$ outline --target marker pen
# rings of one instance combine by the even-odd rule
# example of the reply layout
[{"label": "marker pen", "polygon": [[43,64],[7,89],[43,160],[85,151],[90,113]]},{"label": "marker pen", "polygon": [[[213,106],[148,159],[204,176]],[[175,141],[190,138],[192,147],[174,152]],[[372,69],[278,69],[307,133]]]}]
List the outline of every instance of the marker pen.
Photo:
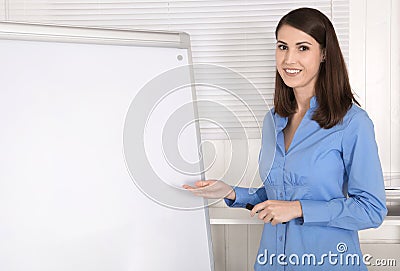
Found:
[{"label": "marker pen", "polygon": [[[250,210],[251,211],[254,207],[254,205],[249,203],[246,204],[246,209]],[[255,213],[258,213],[260,211],[262,210],[260,210]]]},{"label": "marker pen", "polygon": [[[251,211],[254,207],[254,205],[249,203],[247,203],[245,207],[247,209]],[[261,210],[259,210],[255,213],[260,213],[258,212],[262,211],[262,208]],[[286,222],[282,222],[281,224],[286,224]]]}]

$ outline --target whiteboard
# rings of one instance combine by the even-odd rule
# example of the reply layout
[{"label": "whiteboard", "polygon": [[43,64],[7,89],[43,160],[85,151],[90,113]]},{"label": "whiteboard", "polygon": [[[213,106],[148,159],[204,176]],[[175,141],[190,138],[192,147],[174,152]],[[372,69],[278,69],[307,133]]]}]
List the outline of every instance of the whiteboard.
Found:
[{"label": "whiteboard", "polygon": [[203,200],[180,188],[182,183],[189,183],[202,178],[202,162],[199,158],[199,131],[195,120],[197,115],[193,100],[190,46],[189,38],[185,33],[137,31],[0,23],[1,88],[0,93],[0,265],[1,271],[108,270],[128,271],[137,270],[213,270],[208,212]]}]

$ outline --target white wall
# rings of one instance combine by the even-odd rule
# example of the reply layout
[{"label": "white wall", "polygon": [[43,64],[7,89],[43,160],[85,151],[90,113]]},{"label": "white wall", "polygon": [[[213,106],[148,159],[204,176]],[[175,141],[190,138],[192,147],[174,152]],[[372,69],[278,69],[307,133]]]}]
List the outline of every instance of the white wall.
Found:
[{"label": "white wall", "polygon": [[392,0],[351,0],[350,5],[350,30],[349,71],[351,83],[354,90],[359,96],[359,100],[370,116],[374,123],[381,161],[385,177],[385,182],[388,187],[400,187],[400,153],[399,149],[400,145],[400,92],[400,40],[398,28],[400,21],[400,6],[398,1]]}]

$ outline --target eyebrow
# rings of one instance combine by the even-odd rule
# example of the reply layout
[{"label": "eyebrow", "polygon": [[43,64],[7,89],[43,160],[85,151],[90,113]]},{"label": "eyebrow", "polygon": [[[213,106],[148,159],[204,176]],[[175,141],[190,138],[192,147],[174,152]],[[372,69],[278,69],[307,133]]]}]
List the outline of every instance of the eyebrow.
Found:
[{"label": "eyebrow", "polygon": [[[306,43],[304,44],[308,44],[312,46],[312,44],[311,43],[306,41],[301,41],[303,42],[297,42],[296,45],[300,45]],[[287,43],[282,41],[278,40],[277,43],[281,43],[285,45],[287,45]]]}]

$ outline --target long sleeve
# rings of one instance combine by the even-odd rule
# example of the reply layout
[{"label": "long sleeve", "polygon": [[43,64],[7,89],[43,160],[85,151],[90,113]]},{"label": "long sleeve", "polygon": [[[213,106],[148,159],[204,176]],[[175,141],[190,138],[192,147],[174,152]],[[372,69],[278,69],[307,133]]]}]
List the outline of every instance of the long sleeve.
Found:
[{"label": "long sleeve", "polygon": [[230,207],[245,207],[247,203],[249,203],[255,205],[259,203],[267,200],[267,195],[264,187],[258,188],[257,190],[253,188],[233,187],[234,190],[236,194],[236,198],[235,201],[227,199],[225,199],[225,203]]},{"label": "long sleeve", "polygon": [[[264,117],[261,149],[259,153],[258,162],[260,166],[259,168],[260,172],[265,172],[269,171],[268,165],[273,161],[274,151],[271,151],[275,148],[275,144],[276,144],[274,123],[271,110]],[[247,203],[254,205],[262,202],[267,200],[267,194],[264,186],[257,189],[253,188],[233,187],[235,191],[236,195],[235,201],[225,199],[225,203],[230,207],[245,207]],[[265,153],[263,152],[263,148],[271,150]]]},{"label": "long sleeve", "polygon": [[348,197],[336,198],[329,201],[300,200],[303,213],[303,225],[321,225],[335,227],[352,230],[359,230],[379,226],[387,213],[383,176],[378,154],[378,149],[376,144],[373,123],[365,112],[363,111],[353,117],[343,132],[342,147],[342,156],[346,174],[345,179],[347,179],[347,191]]}]

